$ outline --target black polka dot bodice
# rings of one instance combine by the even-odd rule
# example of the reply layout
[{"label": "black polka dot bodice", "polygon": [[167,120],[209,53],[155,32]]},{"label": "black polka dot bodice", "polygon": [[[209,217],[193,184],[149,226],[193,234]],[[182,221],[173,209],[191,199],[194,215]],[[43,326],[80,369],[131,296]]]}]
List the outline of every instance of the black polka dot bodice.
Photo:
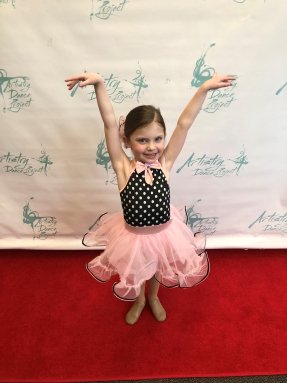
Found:
[{"label": "black polka dot bodice", "polygon": [[170,218],[170,191],[168,183],[162,169],[151,169],[153,177],[153,181],[151,185],[145,181],[145,171],[138,173],[136,168],[132,173],[125,188],[120,193],[121,202],[125,221],[130,225],[139,227],[159,225],[167,222]]}]

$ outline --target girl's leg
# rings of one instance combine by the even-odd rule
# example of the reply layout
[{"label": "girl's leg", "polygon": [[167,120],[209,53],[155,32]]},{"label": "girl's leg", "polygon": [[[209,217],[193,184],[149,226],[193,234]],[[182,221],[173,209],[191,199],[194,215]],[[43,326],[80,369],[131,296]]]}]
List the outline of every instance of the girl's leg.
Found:
[{"label": "girl's leg", "polygon": [[159,282],[153,277],[149,282],[148,300],[153,314],[156,319],[161,322],[166,320],[166,312],[161,303],[159,300],[158,295],[159,286],[160,286]]},{"label": "girl's leg", "polygon": [[146,301],[145,298],[145,283],[144,283],[141,288],[140,294],[134,302],[130,309],[127,313],[125,318],[126,322],[127,323],[131,325],[135,324],[138,320],[145,306]]}]

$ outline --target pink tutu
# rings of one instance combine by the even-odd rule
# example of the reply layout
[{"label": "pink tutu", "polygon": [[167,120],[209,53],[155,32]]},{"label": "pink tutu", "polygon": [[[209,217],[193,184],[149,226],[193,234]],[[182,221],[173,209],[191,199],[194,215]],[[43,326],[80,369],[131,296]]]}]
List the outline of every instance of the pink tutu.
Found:
[{"label": "pink tutu", "polygon": [[154,276],[163,285],[167,287],[191,287],[203,281],[209,273],[209,262],[205,247],[205,234],[194,235],[184,222],[182,217],[178,210],[171,206],[171,219],[167,222],[158,226],[134,227],[127,224],[124,219],[122,212],[103,215],[98,221],[93,231],[89,231],[83,238],[83,245],[88,246],[105,246],[105,250],[98,256],[88,263],[87,269],[99,282],[106,282],[114,275],[118,275],[120,280],[113,287],[114,294],[119,298],[125,300],[135,300],[140,292],[141,285]]}]

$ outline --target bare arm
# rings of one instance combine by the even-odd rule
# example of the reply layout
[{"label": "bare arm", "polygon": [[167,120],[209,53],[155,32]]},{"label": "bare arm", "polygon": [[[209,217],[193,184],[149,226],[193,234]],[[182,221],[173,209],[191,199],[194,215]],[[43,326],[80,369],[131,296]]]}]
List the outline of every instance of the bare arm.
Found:
[{"label": "bare arm", "polygon": [[214,75],[211,79],[206,81],[198,90],[186,106],[179,117],[176,127],[174,131],[164,152],[166,166],[168,170],[170,170],[174,162],[181,151],[186,139],[189,130],[201,109],[204,102],[207,94],[209,90],[213,89],[217,89],[223,87],[227,87],[232,85],[232,80],[235,80],[236,76],[224,76]]},{"label": "bare arm", "polygon": [[105,87],[104,81],[100,75],[93,73],[83,73],[77,76],[73,76],[65,80],[67,84],[68,89],[71,90],[78,82],[80,87],[84,87],[88,85],[94,85],[98,107],[104,124],[104,128],[107,147],[112,163],[114,169],[117,170],[122,164],[123,160],[126,156],[122,148],[119,129],[116,119],[113,107]]}]

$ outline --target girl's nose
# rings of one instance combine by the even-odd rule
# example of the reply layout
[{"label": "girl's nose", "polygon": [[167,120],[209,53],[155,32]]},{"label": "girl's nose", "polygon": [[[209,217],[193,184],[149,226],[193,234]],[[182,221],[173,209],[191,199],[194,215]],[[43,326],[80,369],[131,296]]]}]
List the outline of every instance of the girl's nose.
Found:
[{"label": "girl's nose", "polygon": [[153,141],[149,141],[148,146],[148,150],[153,150],[155,147],[155,145]]}]

